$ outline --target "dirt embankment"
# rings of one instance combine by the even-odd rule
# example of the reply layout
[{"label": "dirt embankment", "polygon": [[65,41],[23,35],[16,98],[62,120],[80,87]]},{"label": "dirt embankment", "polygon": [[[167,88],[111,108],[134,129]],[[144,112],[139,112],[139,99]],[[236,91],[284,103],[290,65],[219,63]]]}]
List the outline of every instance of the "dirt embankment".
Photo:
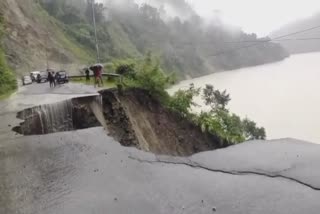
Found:
[{"label": "dirt embankment", "polygon": [[202,132],[200,128],[189,121],[181,117],[177,114],[166,109],[146,91],[138,89],[127,90],[121,95],[115,90],[108,90],[102,91],[104,115],[111,135],[115,137],[123,146],[135,146],[140,149],[158,154],[162,154],[180,156],[187,156],[199,152],[220,148],[225,146],[227,142],[222,142],[218,137],[208,134]]}]

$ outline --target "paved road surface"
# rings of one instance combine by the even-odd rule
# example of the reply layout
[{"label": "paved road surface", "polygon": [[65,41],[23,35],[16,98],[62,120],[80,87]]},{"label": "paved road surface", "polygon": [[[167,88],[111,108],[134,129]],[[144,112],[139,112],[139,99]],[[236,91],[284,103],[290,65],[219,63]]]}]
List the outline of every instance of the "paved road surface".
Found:
[{"label": "paved road surface", "polygon": [[[269,142],[250,142],[225,149],[197,154],[188,158],[176,158],[152,155],[133,148],[125,148],[108,136],[102,128],[98,128],[39,136],[17,136],[9,130],[8,122],[15,126],[14,113],[24,107],[68,98],[72,96],[95,93],[95,89],[71,84],[62,88],[51,91],[40,85],[30,86],[5,102],[1,102],[0,121],[0,213],[47,214],[98,214],[102,213],[163,214],[206,214],[211,213],[236,214],[319,214],[320,187],[319,176],[320,146],[292,139],[285,139]],[[52,97],[46,100],[42,97]],[[71,94],[76,91],[79,95]],[[58,95],[63,91],[64,95]]]}]

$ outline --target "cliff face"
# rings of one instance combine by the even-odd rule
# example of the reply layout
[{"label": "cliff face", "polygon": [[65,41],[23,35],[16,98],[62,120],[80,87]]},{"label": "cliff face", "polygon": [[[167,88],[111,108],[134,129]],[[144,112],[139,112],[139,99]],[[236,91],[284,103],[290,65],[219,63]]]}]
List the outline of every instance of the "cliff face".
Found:
[{"label": "cliff face", "polygon": [[184,118],[175,113],[168,110],[161,105],[158,100],[153,98],[148,92],[138,89],[133,89],[125,91],[121,94],[114,90],[113,91],[107,90],[101,92],[103,103],[103,112],[106,119],[110,134],[123,145],[128,146],[134,146],[142,150],[151,152],[157,154],[180,156],[188,156],[200,152],[226,147],[228,143],[213,135],[202,132],[200,128]]}]

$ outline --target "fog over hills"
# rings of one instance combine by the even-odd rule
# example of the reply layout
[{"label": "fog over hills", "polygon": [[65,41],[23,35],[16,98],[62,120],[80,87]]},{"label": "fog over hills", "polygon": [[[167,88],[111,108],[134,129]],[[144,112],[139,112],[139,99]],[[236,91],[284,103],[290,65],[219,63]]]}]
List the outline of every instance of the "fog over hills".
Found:
[{"label": "fog over hills", "polygon": [[[315,29],[305,32],[293,35],[287,38],[279,43],[285,48],[291,53],[298,53],[315,52],[320,51],[320,27]],[[303,31],[303,30],[315,27],[320,26],[320,12],[307,18],[303,19],[290,23],[275,31],[271,35],[272,38],[276,37],[280,35],[284,35],[289,34],[293,32]]]},{"label": "fog over hills", "polygon": [[[180,79],[205,75],[213,72],[263,64],[281,60],[288,56],[287,52],[278,44],[269,42],[247,48],[247,44],[240,41],[261,41],[267,38],[259,38],[253,33],[246,33],[240,28],[225,24],[219,15],[218,10],[210,20],[201,17],[186,0],[102,0],[95,3],[96,10],[97,32],[100,50],[101,62],[107,63],[122,59],[140,59],[150,52],[159,59],[161,66],[165,72],[175,74]],[[96,50],[92,20],[92,7],[87,0],[5,0],[2,8],[7,28],[4,45],[7,53],[10,57],[10,64],[23,70],[26,65],[30,68],[45,65],[46,59],[45,49],[47,50],[50,65],[60,65],[63,58],[68,63],[87,64],[94,63]],[[25,42],[25,29],[33,35]],[[19,24],[20,20],[25,20],[26,26],[22,28]],[[39,55],[30,54],[31,50]],[[44,48],[48,39],[48,47]],[[48,29],[49,23],[54,23]]]}]

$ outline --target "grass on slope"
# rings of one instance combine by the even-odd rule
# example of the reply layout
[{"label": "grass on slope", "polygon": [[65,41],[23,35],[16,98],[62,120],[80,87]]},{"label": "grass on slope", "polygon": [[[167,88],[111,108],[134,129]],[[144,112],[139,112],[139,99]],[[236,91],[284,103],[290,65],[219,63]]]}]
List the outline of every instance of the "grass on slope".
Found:
[{"label": "grass on slope", "polygon": [[[8,94],[15,90],[17,87],[17,83],[14,75],[11,70],[7,64],[4,52],[2,48],[2,45],[0,44],[0,95]],[[0,13],[0,42],[1,42],[2,35],[4,34],[4,19],[2,15]]]}]

